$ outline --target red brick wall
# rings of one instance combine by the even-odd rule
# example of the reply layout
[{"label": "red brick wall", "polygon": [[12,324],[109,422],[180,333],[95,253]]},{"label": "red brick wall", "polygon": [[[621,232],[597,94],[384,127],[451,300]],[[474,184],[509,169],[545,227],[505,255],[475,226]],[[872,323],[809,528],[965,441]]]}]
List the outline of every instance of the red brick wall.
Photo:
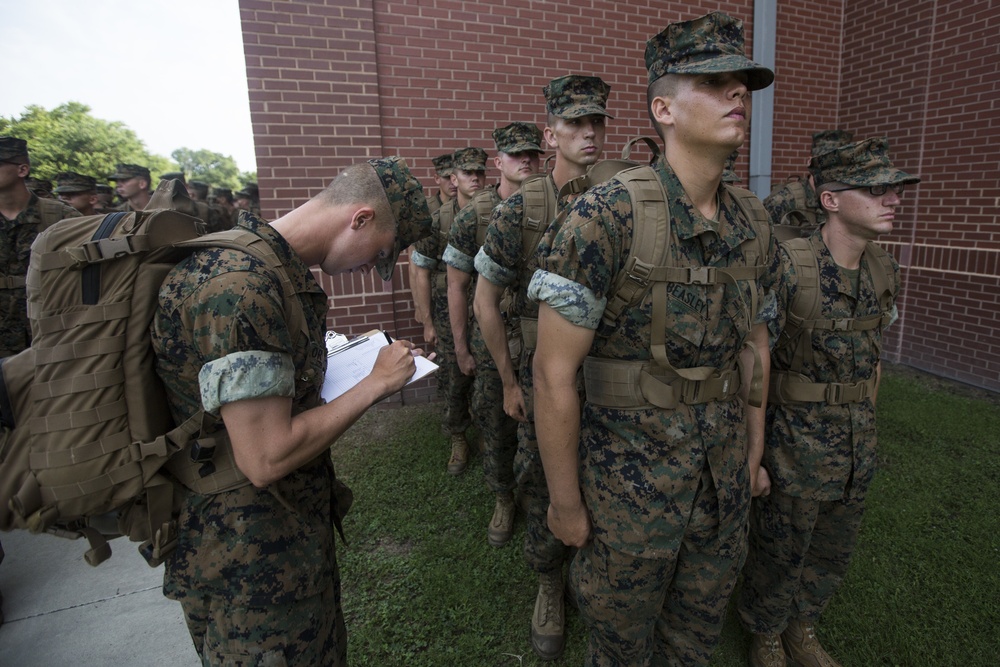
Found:
[{"label": "red brick wall", "polygon": [[[616,154],[633,135],[655,136],[645,113],[644,41],[668,23],[719,9],[744,19],[750,53],[753,33],[753,2],[553,1],[462,2],[457,0],[240,0],[261,193],[265,216],[292,209],[326,184],[341,168],[369,156],[402,154],[427,187],[432,184],[429,157],[470,144],[492,151],[491,129],[518,119],[544,124],[543,86],[554,77],[569,73],[596,74],[612,85],[606,155]],[[985,180],[996,171],[1000,128],[996,123],[996,66],[1000,42],[988,33],[1000,17],[1000,7],[986,0],[958,3],[853,0],[823,5],[803,0],[778,2],[772,177],[774,182],[803,171],[813,131],[838,127],[854,131],[858,138],[887,133],[896,163],[925,180],[905,197],[896,232],[887,245],[904,266],[903,318],[887,337],[888,358],[979,385],[1000,390],[1000,351],[994,341],[998,337],[996,200]],[[331,298],[331,326],[351,334],[381,326],[402,337],[418,338],[403,262],[389,285],[372,276],[322,277]],[[424,400],[432,395],[430,382],[404,392],[404,400]],[[746,178],[746,146],[737,170]]]}]

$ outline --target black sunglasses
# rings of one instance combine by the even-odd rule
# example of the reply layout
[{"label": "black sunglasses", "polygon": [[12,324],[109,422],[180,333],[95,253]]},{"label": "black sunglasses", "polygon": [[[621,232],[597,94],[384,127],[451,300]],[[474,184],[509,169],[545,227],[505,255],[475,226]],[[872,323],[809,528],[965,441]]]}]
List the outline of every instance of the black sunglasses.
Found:
[{"label": "black sunglasses", "polygon": [[896,184],[882,184],[871,186],[855,186],[837,189],[831,189],[830,192],[840,192],[849,190],[866,189],[871,195],[876,197],[885,195],[888,190],[892,190],[896,195],[900,195],[904,192],[905,186],[904,182]]}]

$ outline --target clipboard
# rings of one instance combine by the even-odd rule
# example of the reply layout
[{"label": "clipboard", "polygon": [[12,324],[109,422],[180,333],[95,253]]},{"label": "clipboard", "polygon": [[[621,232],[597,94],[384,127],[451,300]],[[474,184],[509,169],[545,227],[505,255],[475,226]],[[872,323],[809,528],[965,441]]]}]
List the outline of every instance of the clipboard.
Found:
[{"label": "clipboard", "polygon": [[[371,373],[380,350],[391,343],[392,339],[386,331],[373,330],[348,341],[332,344],[328,342],[327,361],[327,368],[321,394],[324,401],[329,402],[339,397],[355,386]],[[438,369],[438,365],[422,356],[413,358],[417,368],[406,384],[412,383],[425,377]]]}]

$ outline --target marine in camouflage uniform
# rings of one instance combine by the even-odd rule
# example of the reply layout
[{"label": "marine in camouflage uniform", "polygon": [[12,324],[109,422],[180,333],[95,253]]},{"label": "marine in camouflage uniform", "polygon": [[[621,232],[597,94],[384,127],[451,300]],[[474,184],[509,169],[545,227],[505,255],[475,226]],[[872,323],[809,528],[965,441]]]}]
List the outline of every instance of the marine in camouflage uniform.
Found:
[{"label": "marine in camouflage uniform", "polygon": [[[880,138],[851,144],[814,158],[812,170],[821,198],[835,203],[824,226],[814,233],[806,247],[818,266],[818,278],[811,291],[804,287],[787,241],[781,244],[776,319],[769,324],[776,343],[772,353],[771,396],[767,410],[767,437],[763,463],[773,483],[770,495],[753,500],[749,551],[739,609],[741,620],[754,635],[750,665],[785,665],[783,650],[800,664],[836,666],[816,640],[814,626],[845,576],[861,523],[866,495],[876,467],[875,401],[880,370],[883,326],[896,317],[892,297],[899,289],[898,265],[888,255],[884,264],[865,243],[890,230],[876,218],[900,204],[899,194],[885,186],[900,186],[920,180],[892,167],[885,138]],[[795,299],[819,300],[818,320],[846,326],[789,326]],[[831,389],[843,390],[841,401],[794,394],[804,380],[810,392],[833,396]],[[889,295],[880,294],[879,282],[891,288]],[[872,326],[860,326],[867,317]]]},{"label": "marine in camouflage uniform", "polygon": [[235,208],[233,194],[231,188],[221,187],[213,187],[211,193],[211,201],[223,211],[225,212],[222,225],[226,228],[230,228],[238,223],[238,216],[240,209]]},{"label": "marine in camouflage uniform", "polygon": [[[449,437],[451,448],[447,469],[450,474],[459,475],[466,469],[469,449],[465,434],[472,422],[470,408],[473,378],[462,373],[456,357],[448,307],[447,272],[442,257],[447,245],[451,225],[459,209],[459,201],[468,202],[464,194],[457,194],[433,213],[430,235],[413,245],[410,257],[412,270],[411,279],[417,311],[424,324],[424,343],[435,350],[440,369],[437,374],[438,390],[445,403],[445,408],[442,428]],[[443,168],[450,182],[452,168],[449,161]]]},{"label": "marine in camouflage uniform", "polygon": [[55,178],[57,184],[53,191],[63,203],[76,209],[80,214],[86,216],[98,214],[97,206],[98,204],[96,180],[92,177],[68,171],[59,173]]},{"label": "marine in camouflage uniform", "polygon": [[[219,249],[199,250],[172,270],[163,284],[152,333],[158,372],[165,385],[173,418],[182,421],[201,409],[224,419],[239,467],[254,484],[212,495],[184,494],[178,525],[177,547],[165,561],[164,594],[181,602],[192,638],[204,665],[346,665],[346,633],[340,603],[340,582],[334,546],[335,478],[328,446],[373,403],[402,387],[414,368],[409,343],[398,341],[381,352],[373,372],[346,395],[324,405],[319,395],[326,368],[325,327],[327,297],[308,266],[324,252],[323,271],[338,272],[374,266],[388,280],[401,248],[425,234],[430,220],[421,187],[401,160],[389,157],[354,166],[330,185],[329,200],[315,198],[269,225],[246,213],[239,228],[267,243],[281,261],[303,312],[307,331],[289,331],[280,277],[247,252]],[[335,212],[360,189],[376,199],[352,205],[347,215]],[[330,257],[328,249],[342,234],[349,250]],[[273,464],[257,463],[267,450],[277,457]],[[281,233],[297,229],[294,245]]]},{"label": "marine in camouflage uniform", "polygon": [[27,144],[24,140],[12,137],[0,137],[0,357],[10,356],[30,346],[32,337],[27,315],[25,281],[32,244],[40,231],[65,218],[79,217],[80,213],[74,208],[56,200],[40,198],[28,190],[25,183],[30,166]]},{"label": "marine in camouflage uniform", "polygon": [[[501,175],[498,185],[476,192],[471,202],[460,211],[453,223],[443,261],[448,264],[449,304],[457,355],[463,371],[470,375],[473,369],[461,360],[471,352],[475,376],[472,399],[472,413],[480,429],[482,438],[484,475],[487,485],[496,496],[493,514],[487,528],[488,544],[499,547],[507,543],[512,536],[515,510],[514,486],[514,460],[517,449],[517,422],[504,411],[504,382],[486,344],[478,321],[474,321],[468,333],[459,330],[458,322],[462,319],[461,307],[468,304],[460,303],[463,290],[470,289],[474,294],[478,274],[474,266],[474,259],[484,238],[492,209],[503,200],[517,192],[523,180],[538,173],[541,135],[536,125],[516,122],[492,132],[498,155],[493,159]],[[475,156],[476,166],[481,163],[485,171],[486,152],[481,150]],[[502,326],[493,335],[506,340]],[[509,350],[504,363],[508,370],[511,366]],[[461,168],[460,156],[456,153],[455,168]]]},{"label": "marine in camouflage uniform", "polygon": [[[763,201],[775,225],[806,227],[808,233],[826,219],[826,211],[819,205],[811,173],[803,176],[795,176],[773,190]],[[812,137],[811,160],[821,154],[852,142],[853,134],[847,131],[836,129],[814,133]]]},{"label": "marine in camouflage uniform", "polygon": [[210,187],[208,183],[198,180],[193,180],[187,183],[187,189],[192,200],[197,203],[204,203],[208,208],[208,217],[207,224],[210,231],[219,231],[231,228],[234,223],[229,209],[225,208],[209,196]]},{"label": "marine in camouflage uniform", "polygon": [[114,200],[115,196],[115,191],[110,185],[102,183],[97,183],[96,188],[98,203],[96,207],[96,213],[106,213],[113,212],[115,208]]},{"label": "marine in camouflage uniform", "polygon": [[450,176],[453,171],[453,154],[449,153],[435,157],[431,160],[435,171],[434,180],[439,189],[438,193],[432,197],[428,199],[428,204],[432,214],[439,208],[454,197],[456,189],[450,180]]},{"label": "marine in camouflage uniform", "polygon": [[[552,239],[529,286],[529,297],[540,301],[538,341],[534,364],[536,430],[550,493],[549,526],[565,543],[580,547],[569,571],[575,598],[590,633],[585,665],[707,665],[721,630],[728,599],[743,559],[752,479],[758,481],[763,412],[744,405],[754,398],[744,344],[753,341],[766,372],[766,326],[760,322],[759,304],[776,277],[769,271],[776,249],[762,207],[752,221],[721,181],[726,157],[745,140],[749,128],[749,92],[771,85],[773,73],[744,57],[742,22],[717,12],[695,20],[672,24],[646,44],[650,111],[664,140],[664,152],[651,171],[664,192],[671,222],[667,266],[727,270],[757,276],[730,281],[657,282],[635,305],[626,305],[614,321],[604,321],[612,288],[639,233],[630,196],[619,176],[580,195]],[[639,384],[639,399],[611,408],[599,368],[609,366],[616,372],[642,363],[653,382]],[[716,117],[715,126],[702,127],[696,166],[678,158],[692,153],[681,118]],[[578,421],[575,374],[582,362],[587,380],[587,400]],[[685,169],[684,177],[698,185],[697,198],[682,187],[675,161]],[[662,337],[661,359],[654,357],[653,340]],[[672,111],[678,126],[661,121]],[[654,313],[662,307],[664,316],[654,324]]]},{"label": "marine in camouflage uniform", "polygon": [[249,182],[244,184],[243,188],[233,193],[234,195],[234,204],[237,209],[246,210],[259,217],[261,214],[259,192],[258,184],[254,182]]},{"label": "marine in camouflage uniform", "polygon": [[[414,247],[408,267],[408,273],[415,312],[415,319],[424,326],[424,344],[432,350],[437,343],[437,333],[431,313],[431,278],[426,272],[433,272],[438,263],[427,261],[427,255],[420,257],[426,268],[422,268],[415,263],[413,254],[418,252]],[[433,217],[443,205],[449,204],[453,198],[450,194],[455,190],[451,185],[450,176],[452,169],[452,154],[448,153],[431,159],[435,170],[434,179],[439,188],[439,192],[428,199],[428,206]],[[446,372],[440,372],[437,377],[437,400],[445,400],[447,396],[447,387]],[[450,208],[446,213],[449,217],[448,229],[456,209]],[[444,233],[444,244],[438,250],[438,258],[446,245],[447,229]],[[436,232],[440,231],[440,220],[432,224]],[[442,270],[442,287],[447,276]],[[438,354],[438,363],[441,363],[442,355]],[[446,292],[444,296],[446,308]]]},{"label": "marine in camouflage uniform", "polygon": [[151,196],[151,176],[148,168],[140,165],[121,163],[117,165],[115,173],[109,176],[109,180],[116,181],[116,191],[119,197],[123,202],[116,210],[121,211],[139,211],[144,210]]},{"label": "marine in camouflage uniform", "polygon": [[[479,276],[475,301],[476,317],[503,384],[503,407],[508,415],[519,420],[517,431],[518,446],[513,466],[519,501],[526,515],[525,558],[530,568],[539,575],[539,587],[531,622],[532,649],[543,659],[559,658],[565,646],[564,584],[563,567],[569,560],[572,550],[553,536],[547,525],[549,496],[534,429],[532,369],[538,306],[527,298],[527,287],[537,267],[536,255],[525,250],[522,234],[531,235],[524,227],[525,209],[522,190],[505,199],[494,209],[483,244],[474,260]],[[548,190],[555,193],[572,178],[584,175],[588,166],[600,160],[605,134],[606,105],[610,87],[598,77],[572,75],[553,79],[544,89],[549,122],[550,145],[557,151],[551,173],[534,177],[549,180]],[[510,301],[506,314],[507,338],[492,343],[490,331],[504,326],[501,304],[504,296]],[[564,212],[575,195],[566,193],[556,201],[556,214]],[[520,348],[520,355],[508,364],[508,350]],[[595,151],[580,153],[581,146],[595,147]]]}]

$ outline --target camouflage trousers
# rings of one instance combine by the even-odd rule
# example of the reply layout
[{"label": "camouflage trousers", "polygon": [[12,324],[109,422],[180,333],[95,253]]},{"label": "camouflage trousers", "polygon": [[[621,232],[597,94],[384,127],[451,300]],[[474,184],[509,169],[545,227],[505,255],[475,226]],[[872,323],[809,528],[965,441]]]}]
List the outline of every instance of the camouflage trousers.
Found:
[{"label": "camouflage trousers", "polygon": [[472,413],[481,434],[483,446],[483,464],[484,476],[488,487],[496,494],[512,492],[515,488],[514,471],[514,460],[517,449],[517,421],[507,415],[504,409],[502,381],[477,324],[473,323],[470,333],[470,348],[476,362],[472,396]]},{"label": "camouflage trousers", "polygon": [[438,339],[435,350],[440,368],[436,374],[438,386],[438,397],[445,402],[445,413],[443,423],[443,430],[448,436],[462,434],[471,426],[470,403],[472,394],[473,378],[462,374],[457,363],[449,316],[445,272],[437,272],[432,275],[431,296],[432,319]]},{"label": "camouflage trousers", "polygon": [[535,432],[533,405],[533,384],[531,372],[532,352],[524,351],[519,371],[520,383],[525,402],[528,421],[517,425],[518,445],[514,463],[514,473],[521,505],[526,515],[526,532],[524,546],[525,559],[530,568],[537,573],[546,573],[558,570],[571,558],[572,550],[554,536],[548,526],[547,514],[550,499]]},{"label": "camouflage trousers", "polygon": [[864,498],[820,501],[793,497],[774,490],[768,496],[755,498],[752,502],[748,558],[743,571],[743,582],[738,609],[743,624],[751,633],[781,633],[791,618],[816,622],[844,579],[856,544],[864,510]]},{"label": "camouflage trousers", "polygon": [[666,557],[653,559],[637,557],[614,549],[596,538],[577,552],[570,566],[570,580],[580,612],[590,633],[584,664],[589,667],[642,667],[708,664],[721,632],[728,601],[745,554],[746,526],[721,530],[716,489],[707,465],[703,472],[688,526],[677,528],[684,533],[675,552]]},{"label": "camouflage trousers", "polygon": [[285,604],[273,604],[262,607],[246,607],[227,604],[222,597],[198,596],[191,592],[179,598],[190,635],[205,667],[271,667],[327,665],[338,667],[347,667],[347,635],[340,604],[339,580],[319,595]]}]

